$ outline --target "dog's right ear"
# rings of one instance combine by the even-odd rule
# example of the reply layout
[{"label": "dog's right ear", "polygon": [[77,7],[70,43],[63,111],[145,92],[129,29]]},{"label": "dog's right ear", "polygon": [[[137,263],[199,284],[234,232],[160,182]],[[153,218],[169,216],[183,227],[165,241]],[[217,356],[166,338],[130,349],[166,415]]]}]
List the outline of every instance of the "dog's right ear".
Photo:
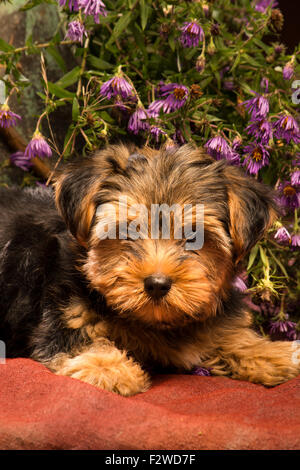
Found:
[{"label": "dog's right ear", "polygon": [[83,159],[80,163],[73,163],[69,164],[59,173],[55,177],[55,191],[57,208],[64,219],[70,231],[82,246],[86,246],[90,231],[91,226],[97,207],[97,196],[102,184],[109,176],[123,174],[126,170],[129,155],[133,150],[121,144],[116,146],[110,146],[102,150],[97,152],[91,157]]},{"label": "dog's right ear", "polygon": [[94,163],[93,159],[88,159],[79,164],[69,164],[64,171],[56,176],[56,180],[54,185],[55,189],[55,195],[57,208],[64,219],[70,231],[79,242],[85,247],[88,238],[91,225],[96,209],[94,199],[101,186],[102,176]]}]

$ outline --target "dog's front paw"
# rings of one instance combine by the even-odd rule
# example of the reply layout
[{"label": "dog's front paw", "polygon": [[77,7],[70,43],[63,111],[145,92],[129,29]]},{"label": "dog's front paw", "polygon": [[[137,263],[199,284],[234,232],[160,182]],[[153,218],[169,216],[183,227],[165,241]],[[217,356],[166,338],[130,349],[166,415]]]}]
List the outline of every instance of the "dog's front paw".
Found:
[{"label": "dog's front paw", "polygon": [[150,386],[150,380],[148,374],[143,371],[139,364],[135,362],[132,358],[128,358],[125,353],[115,348],[109,348],[105,350],[100,349],[99,351],[92,350],[84,352],[74,357],[71,357],[64,354],[56,358],[49,366],[56,374],[69,376],[83,381],[98,387],[102,389],[118,393],[124,396],[130,396],[141,392],[145,392]]},{"label": "dog's front paw", "polygon": [[300,373],[300,348],[298,342],[293,342],[277,341],[275,342],[266,342],[264,350],[261,350],[259,355],[257,350],[253,350],[249,356],[241,358],[235,369],[234,367],[233,377],[250,381],[268,386],[274,386],[282,383],[299,375]]}]

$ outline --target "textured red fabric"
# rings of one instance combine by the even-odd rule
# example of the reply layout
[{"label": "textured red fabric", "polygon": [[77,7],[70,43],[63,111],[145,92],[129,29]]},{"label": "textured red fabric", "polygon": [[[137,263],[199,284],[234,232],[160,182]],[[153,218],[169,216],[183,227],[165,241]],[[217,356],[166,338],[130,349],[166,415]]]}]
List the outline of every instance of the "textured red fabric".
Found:
[{"label": "textured red fabric", "polygon": [[0,365],[0,449],[48,449],[161,450],[234,449],[300,449],[300,377],[269,390],[262,386],[220,377],[202,377],[187,375],[159,375],[154,378],[152,388],[146,393],[127,398],[99,389],[71,378],[54,375],[42,365],[27,359],[12,359]]}]

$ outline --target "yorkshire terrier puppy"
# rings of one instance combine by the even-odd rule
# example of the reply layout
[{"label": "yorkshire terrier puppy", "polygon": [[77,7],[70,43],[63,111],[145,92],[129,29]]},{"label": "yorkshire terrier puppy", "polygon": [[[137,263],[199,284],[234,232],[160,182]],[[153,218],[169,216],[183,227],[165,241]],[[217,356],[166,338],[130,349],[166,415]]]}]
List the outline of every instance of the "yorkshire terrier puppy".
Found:
[{"label": "yorkshire terrier puppy", "polygon": [[[44,364],[55,373],[69,376],[126,396],[145,391],[150,386],[149,371],[156,367],[165,367],[183,371],[199,366],[210,368],[212,373],[271,386],[284,382],[300,373],[299,361],[293,361],[292,343],[283,341],[273,342],[251,330],[251,316],[240,294],[233,286],[238,264],[271,225],[276,215],[276,209],[270,189],[243,173],[241,169],[213,159],[202,150],[187,145],[172,151],[131,148],[113,145],[78,164],[70,164],[57,176],[54,191],[46,188],[28,189],[0,189],[1,224],[0,229],[0,339],[6,343],[8,357],[29,357]],[[161,236],[163,218],[159,209],[163,204],[170,209],[170,236]],[[193,244],[197,238],[196,206],[202,208],[202,242]],[[157,235],[152,237],[150,216],[159,213]],[[183,206],[188,208],[180,219],[175,209]],[[190,231],[184,230],[190,224]]]}]

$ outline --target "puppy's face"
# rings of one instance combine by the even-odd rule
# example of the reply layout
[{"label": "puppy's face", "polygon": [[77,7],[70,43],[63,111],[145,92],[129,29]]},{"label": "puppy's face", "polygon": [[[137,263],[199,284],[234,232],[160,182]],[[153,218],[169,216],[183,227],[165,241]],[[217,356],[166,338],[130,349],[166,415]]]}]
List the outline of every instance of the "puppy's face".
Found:
[{"label": "puppy's face", "polygon": [[104,295],[108,304],[118,315],[138,319],[143,322],[161,328],[181,325],[190,320],[202,321],[214,315],[231,288],[235,263],[241,259],[262,235],[271,222],[273,209],[272,200],[267,189],[242,173],[239,169],[227,166],[225,161],[216,162],[200,150],[185,146],[173,152],[144,149],[134,153],[124,146],[117,146],[100,152],[77,167],[71,166],[58,178],[56,185],[57,204],[72,233],[88,250],[83,270],[92,287]]}]

